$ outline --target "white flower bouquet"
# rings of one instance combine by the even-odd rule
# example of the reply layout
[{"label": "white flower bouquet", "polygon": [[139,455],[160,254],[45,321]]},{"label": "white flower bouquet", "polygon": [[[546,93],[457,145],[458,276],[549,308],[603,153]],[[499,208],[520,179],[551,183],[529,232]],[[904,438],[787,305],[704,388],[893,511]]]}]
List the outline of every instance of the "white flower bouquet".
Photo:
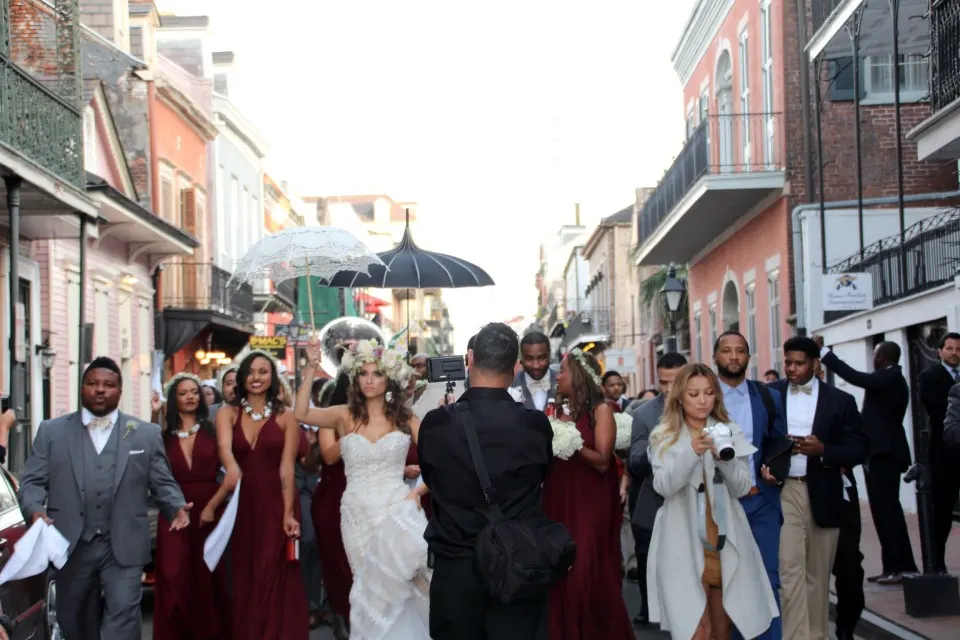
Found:
[{"label": "white flower bouquet", "polygon": [[574,423],[551,418],[550,423],[553,430],[553,434],[552,447],[554,456],[564,460],[568,460],[582,448],[584,443],[581,435]]},{"label": "white flower bouquet", "polygon": [[629,414],[623,413],[614,414],[616,426],[616,437],[614,450],[621,451],[629,448],[631,443],[632,423],[632,418]]}]

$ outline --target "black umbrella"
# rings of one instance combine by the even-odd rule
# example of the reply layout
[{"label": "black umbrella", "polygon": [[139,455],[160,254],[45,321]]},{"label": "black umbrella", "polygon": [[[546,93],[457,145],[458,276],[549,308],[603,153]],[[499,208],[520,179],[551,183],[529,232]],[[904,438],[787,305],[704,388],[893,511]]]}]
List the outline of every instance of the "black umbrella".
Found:
[{"label": "black umbrella", "polygon": [[[399,244],[391,250],[377,254],[384,264],[369,267],[369,274],[355,271],[342,271],[326,282],[326,286],[333,288],[429,289],[436,288],[458,288],[491,286],[495,284],[492,278],[481,268],[467,261],[445,254],[422,250],[413,240],[410,228],[409,208],[406,212],[406,224],[403,236]],[[408,345],[410,344],[410,306],[408,302],[407,307],[407,323]]]},{"label": "black umbrella", "polygon": [[476,287],[491,286],[495,284],[492,278],[481,268],[467,261],[445,254],[422,250],[413,240],[409,224],[409,213],[408,209],[405,231],[399,244],[391,250],[377,254],[385,266],[377,265],[370,266],[368,274],[356,271],[341,271],[326,283],[328,287],[342,288],[423,289]]}]

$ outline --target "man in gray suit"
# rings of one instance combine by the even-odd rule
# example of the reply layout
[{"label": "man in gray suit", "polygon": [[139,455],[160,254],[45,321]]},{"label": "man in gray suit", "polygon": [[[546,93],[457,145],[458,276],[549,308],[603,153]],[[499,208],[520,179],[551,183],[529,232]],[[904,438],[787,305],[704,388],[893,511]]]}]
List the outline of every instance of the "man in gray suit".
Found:
[{"label": "man in gray suit", "polygon": [[629,498],[632,532],[634,537],[637,562],[638,583],[641,594],[641,610],[634,619],[634,625],[643,626],[649,623],[646,572],[647,555],[656,513],[662,503],[662,498],[654,492],[652,482],[652,470],[647,454],[650,434],[659,423],[664,410],[665,400],[680,369],[687,364],[686,358],[679,353],[666,353],[657,361],[657,372],[660,394],[642,405],[633,416],[628,466],[632,481]]},{"label": "man in gray suit", "polygon": [[[170,523],[172,531],[188,526],[190,507],[172,476],[159,427],[117,411],[123,386],[119,367],[111,358],[95,358],[82,375],[81,411],[40,423],[21,481],[20,496],[25,517],[31,522],[41,519],[55,526],[69,542],[69,559],[56,576],[58,594],[56,612],[65,637],[74,640],[139,640],[141,634],[142,567],[152,559],[147,511],[151,494]],[[104,595],[102,621],[97,603],[101,587]]]},{"label": "man in gray suit", "polygon": [[556,394],[556,385],[557,373],[550,369],[550,346],[549,339],[545,334],[538,332],[532,332],[525,335],[520,342],[520,359],[523,370],[517,374],[512,387],[521,390],[523,401],[526,408],[543,411],[550,402],[554,401]]}]

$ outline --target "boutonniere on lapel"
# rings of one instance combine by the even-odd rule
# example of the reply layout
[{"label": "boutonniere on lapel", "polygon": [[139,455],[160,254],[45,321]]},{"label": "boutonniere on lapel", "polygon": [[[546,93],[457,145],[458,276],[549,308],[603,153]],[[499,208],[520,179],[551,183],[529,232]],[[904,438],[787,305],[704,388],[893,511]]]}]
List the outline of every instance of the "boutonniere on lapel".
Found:
[{"label": "boutonniere on lapel", "polygon": [[138,426],[137,421],[133,420],[129,420],[126,424],[124,432],[122,438],[125,440],[130,435],[137,430]]}]

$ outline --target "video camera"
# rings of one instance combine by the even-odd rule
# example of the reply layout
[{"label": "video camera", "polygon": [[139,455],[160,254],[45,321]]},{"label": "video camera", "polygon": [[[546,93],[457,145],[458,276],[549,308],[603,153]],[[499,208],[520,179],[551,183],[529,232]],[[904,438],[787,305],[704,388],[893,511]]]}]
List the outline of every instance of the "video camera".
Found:
[{"label": "video camera", "polygon": [[427,380],[429,383],[442,382],[446,383],[445,399],[454,392],[455,382],[466,380],[466,372],[465,361],[462,356],[444,356],[442,357],[433,357],[427,359]]}]

